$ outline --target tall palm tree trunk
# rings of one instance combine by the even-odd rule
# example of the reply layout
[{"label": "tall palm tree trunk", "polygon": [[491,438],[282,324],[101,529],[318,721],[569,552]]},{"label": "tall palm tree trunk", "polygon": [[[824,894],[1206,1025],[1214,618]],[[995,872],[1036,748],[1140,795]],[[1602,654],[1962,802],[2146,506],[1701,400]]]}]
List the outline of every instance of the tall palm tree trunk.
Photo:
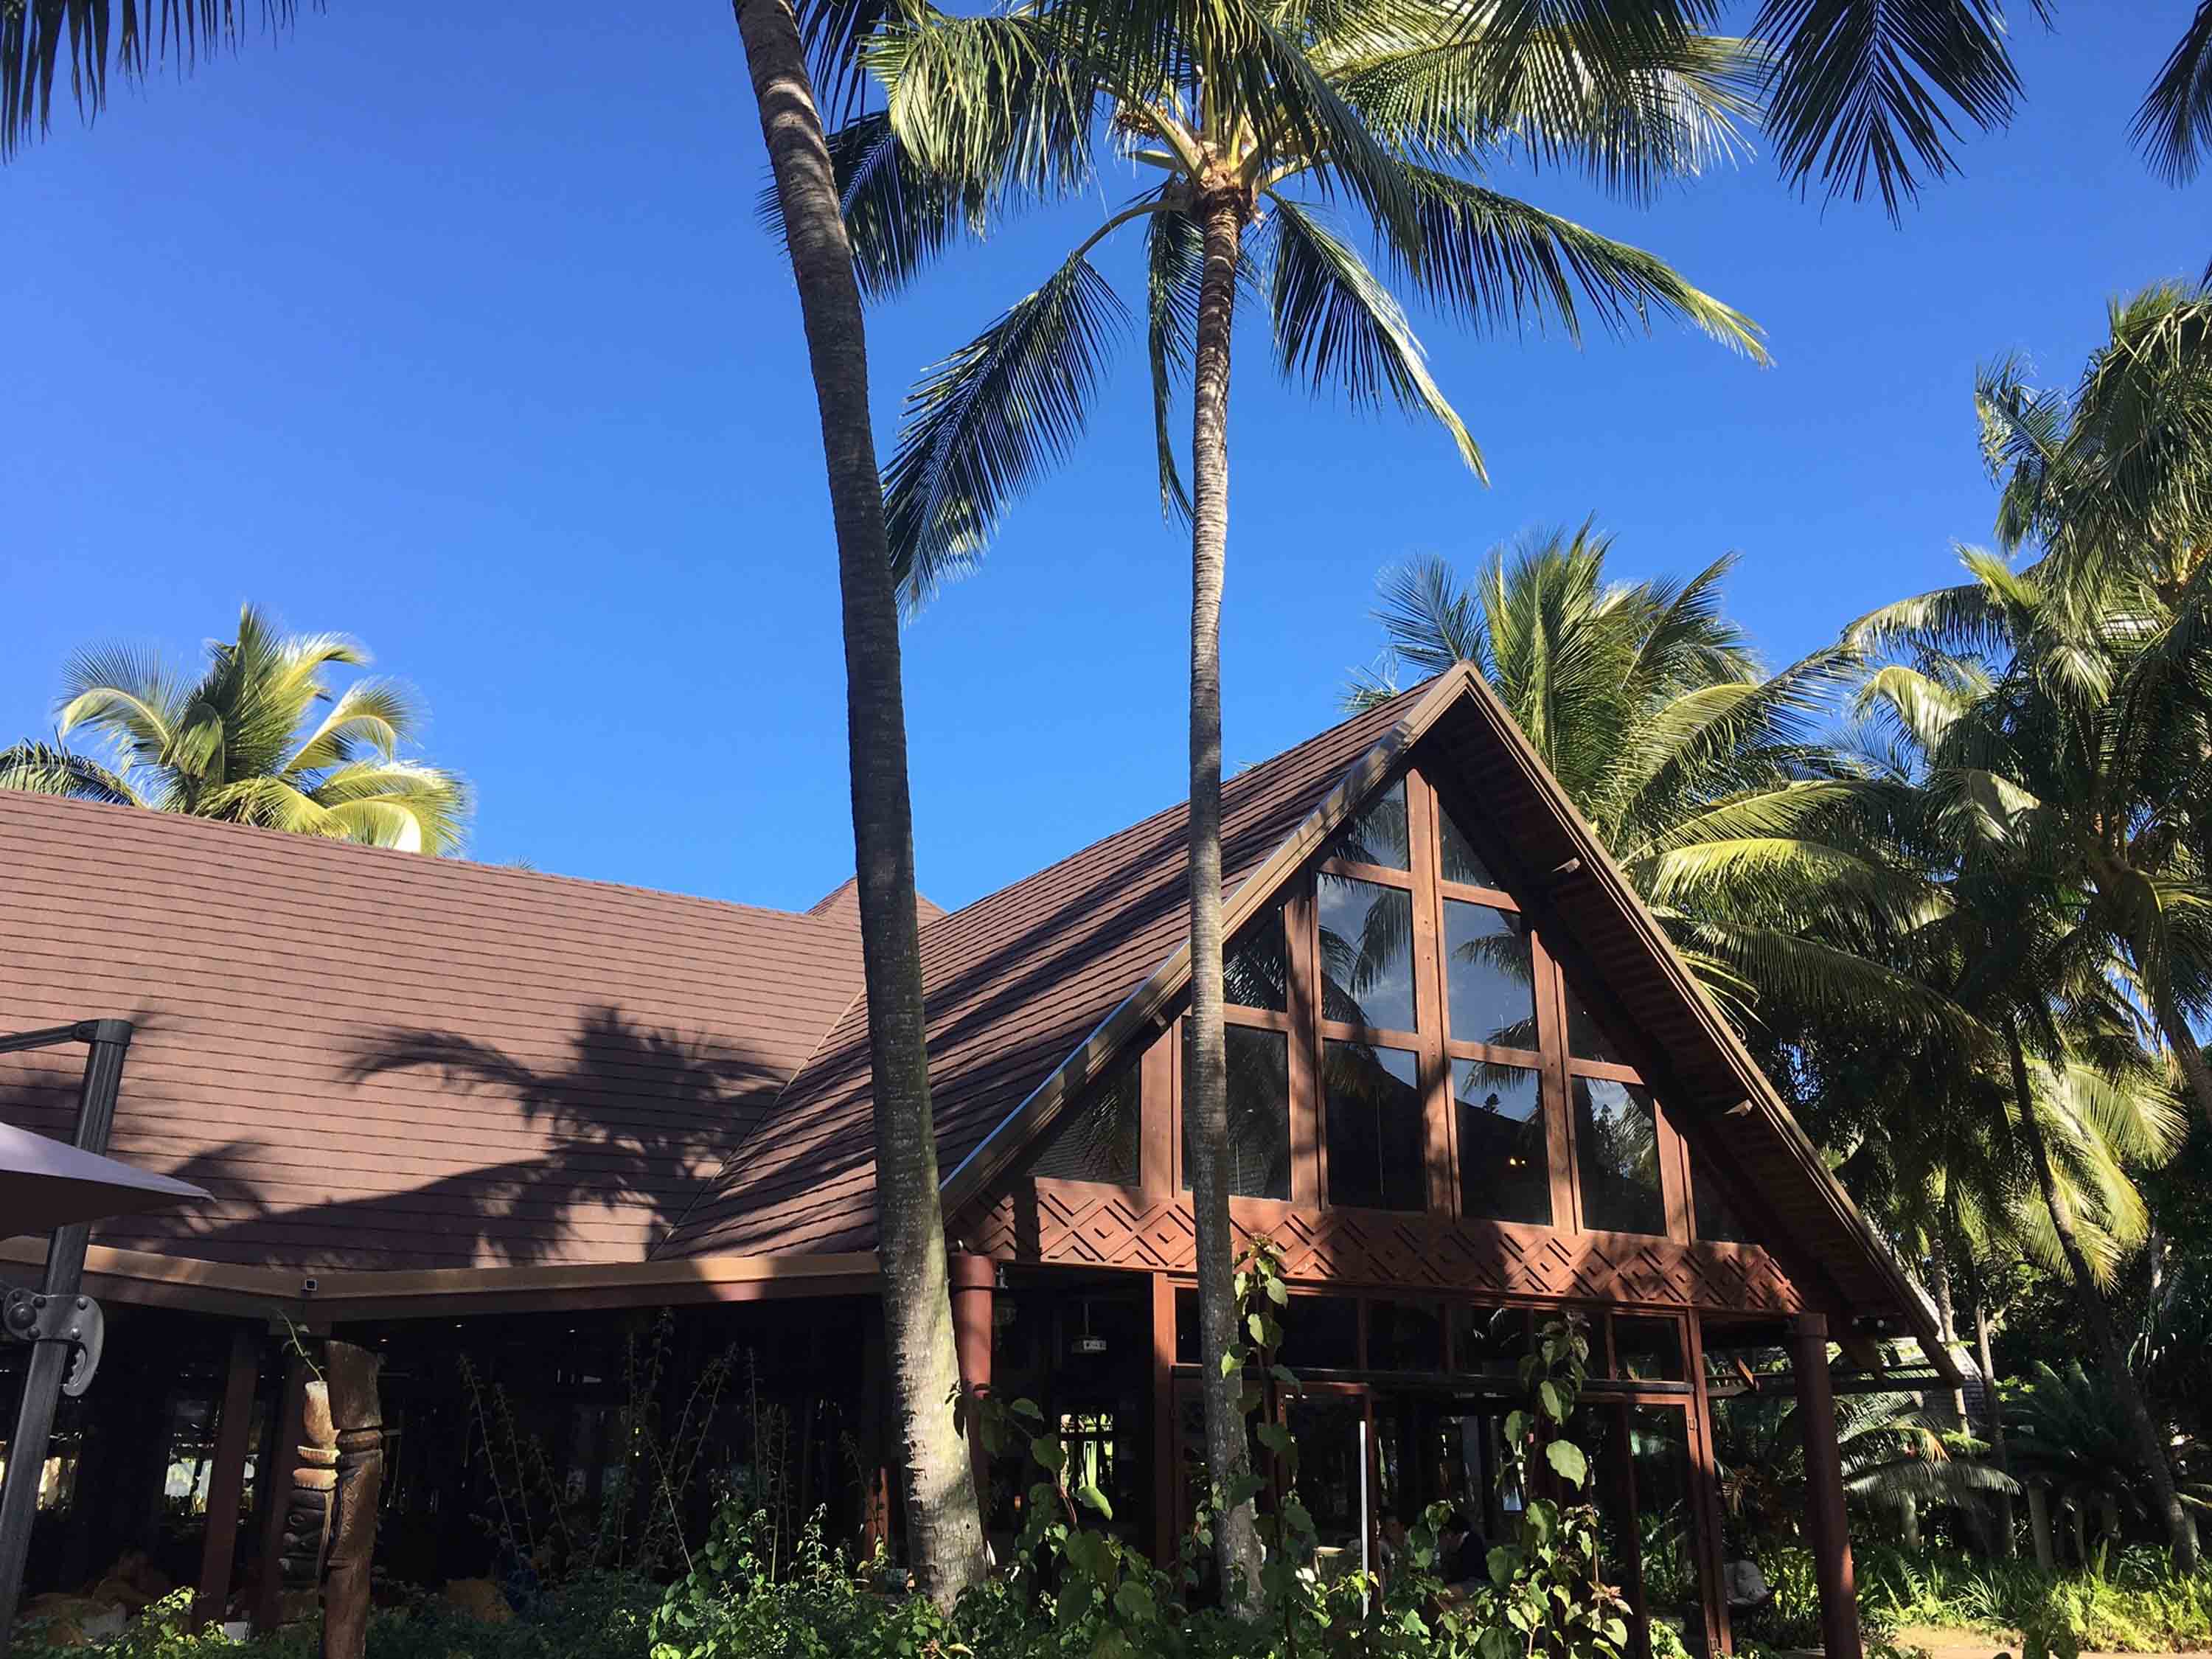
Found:
[{"label": "tall palm tree trunk", "polygon": [[889,1364],[902,1428],[909,1559],[931,1596],[945,1606],[988,1572],[975,1476],[951,1403],[959,1386],[928,1081],[896,608],[867,398],[866,347],[861,307],[837,191],[790,0],[736,0],[736,10],[782,212],[818,401],[837,547],[847,674],[849,766],[873,1092],[878,1233]]},{"label": "tall palm tree trunk", "polygon": [[1234,1243],[1229,1209],[1221,832],[1222,764],[1219,631],[1228,516],[1226,429],[1234,301],[1248,202],[1240,191],[1223,186],[1200,197],[1204,241],[1194,361],[1188,823],[1191,984],[1184,1103],[1194,1211],[1205,1432],[1211,1480],[1230,1500],[1214,1525],[1215,1554],[1225,1601],[1232,1607],[1252,1605],[1258,1595],[1261,1562],[1249,1486],[1249,1455],[1240,1376],[1224,1376],[1220,1361],[1238,1340],[1233,1280]]},{"label": "tall palm tree trunk", "polygon": [[2057,1179],[2033,1098],[2024,1050],[2016,1025],[2008,1019],[2006,1027],[2015,1100],[2021,1130],[2057,1241],[2101,1360],[2154,1488],[2154,1508],[2166,1530],[2176,1571],[2193,1573],[2198,1556],[2195,1528],[2180,1501],[2166,1446],[2161,1441],[2094,1276],[2075,1227],[2070,1202]]}]

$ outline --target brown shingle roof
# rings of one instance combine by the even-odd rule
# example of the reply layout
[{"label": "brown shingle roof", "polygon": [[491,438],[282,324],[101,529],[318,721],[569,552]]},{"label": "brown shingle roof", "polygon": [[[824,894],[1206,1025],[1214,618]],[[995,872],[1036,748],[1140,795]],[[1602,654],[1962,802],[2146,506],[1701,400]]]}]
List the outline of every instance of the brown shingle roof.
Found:
[{"label": "brown shingle roof", "polygon": [[[0,793],[0,1030],[27,1029],[94,1015],[136,1019],[113,1137],[117,1157],[207,1187],[213,1208],[116,1221],[96,1231],[98,1243],[234,1262],[363,1268],[641,1261],[850,1003],[860,983],[857,932],[845,917],[799,915],[118,808]],[[74,1050],[0,1057],[0,1118],[65,1135],[78,1058]]]},{"label": "brown shingle roof", "polygon": [[[933,1090],[941,1168],[949,1172],[1169,956],[1187,933],[1185,805],[1178,804],[942,919],[921,938]],[[873,1172],[866,1009],[857,1000],[722,1176],[659,1253],[671,1255],[873,1248]],[[1224,820],[1225,889],[1231,890],[1266,860],[1419,696],[1414,692],[1355,717],[1225,781]]]}]

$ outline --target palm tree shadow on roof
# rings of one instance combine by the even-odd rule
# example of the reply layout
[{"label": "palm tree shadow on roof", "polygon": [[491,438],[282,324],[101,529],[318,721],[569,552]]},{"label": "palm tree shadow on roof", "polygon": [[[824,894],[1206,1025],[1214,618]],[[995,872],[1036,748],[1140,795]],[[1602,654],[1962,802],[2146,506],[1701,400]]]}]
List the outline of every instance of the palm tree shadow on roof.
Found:
[{"label": "palm tree shadow on roof", "polygon": [[[394,1027],[368,1036],[340,1070],[343,1081],[359,1086],[412,1073],[430,1073],[454,1096],[485,1099],[488,1113],[502,1099],[544,1139],[537,1151],[410,1185],[301,1207],[274,1207],[253,1192],[252,1173],[240,1168],[230,1180],[260,1212],[198,1236],[203,1242],[258,1243],[253,1235],[281,1228],[281,1254],[336,1266],[408,1267],[538,1263],[559,1260],[643,1260],[666,1237],[697,1193],[769,1106],[785,1077],[732,1040],[644,1025],[604,1005],[581,1015],[560,1063],[540,1065],[461,1031]],[[622,1231],[624,1214],[640,1231],[635,1243],[576,1237],[578,1222]]]}]

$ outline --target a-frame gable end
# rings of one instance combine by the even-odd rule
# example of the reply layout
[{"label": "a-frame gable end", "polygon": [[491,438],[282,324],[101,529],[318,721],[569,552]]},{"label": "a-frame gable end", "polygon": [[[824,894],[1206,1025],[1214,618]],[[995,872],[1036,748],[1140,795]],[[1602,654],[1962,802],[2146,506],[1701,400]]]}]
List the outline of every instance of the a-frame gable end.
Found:
[{"label": "a-frame gable end", "polygon": [[[1287,1177],[1237,1188],[1239,1230],[1275,1232],[1297,1274],[1356,1282],[1784,1313],[1802,1307],[1894,1322],[1932,1340],[1927,1308],[1850,1202],[1689,970],[1485,685],[1464,667],[1440,678],[1235,889],[1224,919],[1232,940],[1271,907],[1287,904],[1291,964],[1304,980],[1285,1009],[1231,1009],[1232,1036],[1285,1076]],[[1163,1038],[1188,1000],[1188,952],[1181,945],[951,1174],[945,1190],[955,1232],[988,1254],[1180,1271],[1189,1267],[1191,1222],[1172,1145],[1176,1061]],[[1030,1176],[1057,1123],[1114,1133],[1091,1106],[1142,1067],[1142,1149],[1115,1166],[1139,1176],[1127,1187]],[[1741,1222],[1752,1244],[1698,1234],[1699,1182]],[[1402,932],[1413,941],[1402,982],[1392,959],[1350,963],[1365,943]],[[1570,981],[1578,1025],[1605,1041],[1569,1042]]]}]

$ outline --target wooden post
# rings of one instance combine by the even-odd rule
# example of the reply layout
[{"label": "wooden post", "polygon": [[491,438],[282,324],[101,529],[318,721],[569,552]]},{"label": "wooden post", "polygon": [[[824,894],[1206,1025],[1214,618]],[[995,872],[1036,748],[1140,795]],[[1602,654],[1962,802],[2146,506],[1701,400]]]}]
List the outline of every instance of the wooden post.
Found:
[{"label": "wooden post", "polygon": [[1698,1524],[1694,1530],[1700,1544],[1697,1559],[1709,1655],[1734,1655],[1733,1637],[1724,1590],[1725,1566],[1723,1506],[1715,1450],[1712,1406],[1704,1356],[1702,1322],[1694,1310],[1686,1317],[1686,1365],[1695,1390],[1692,1483]]},{"label": "wooden post", "polygon": [[242,1324],[234,1331],[225,1389],[220,1408],[209,1488],[200,1571],[189,1626],[196,1632],[210,1622],[221,1622],[227,1609],[234,1569],[246,1455],[250,1449],[262,1344],[253,1329]]},{"label": "wooden post", "polygon": [[1179,1545],[1176,1495],[1176,1419],[1173,1382],[1176,1285],[1165,1273],[1150,1275],[1154,1492],[1154,1560],[1164,1569],[1174,1565]]},{"label": "wooden post", "polygon": [[884,1336],[875,1322],[870,1322],[862,1332],[860,1450],[862,1484],[861,1558],[872,1563],[879,1550],[888,1556],[891,1547],[892,1507],[889,1475],[887,1418],[887,1357]]},{"label": "wooden post", "polygon": [[304,1429],[307,1370],[303,1358],[296,1352],[287,1352],[274,1438],[263,1460],[266,1467],[258,1471],[258,1481],[262,1489],[263,1531],[252,1621],[252,1634],[258,1636],[275,1630],[281,1621],[283,1589],[280,1563],[289,1505],[291,1466]]},{"label": "wooden post", "polygon": [[1793,1326],[1793,1367],[1807,1464],[1807,1536],[1814,1558],[1820,1596],[1823,1646],[1827,1659],[1863,1659],[1853,1565],[1846,1522],[1839,1450],[1827,1356],[1828,1327],[1824,1315],[1802,1312]]},{"label": "wooden post", "polygon": [[[948,1255],[951,1299],[956,1349],[963,1391],[973,1400],[988,1395],[991,1387],[996,1265],[989,1257],[957,1253]],[[988,1455],[982,1435],[971,1420],[969,1430],[969,1448],[980,1510],[987,1535],[991,1522]]]},{"label": "wooden post", "polygon": [[337,1462],[324,1580],[323,1659],[363,1659],[370,1603],[370,1579],[383,1467],[383,1426],[378,1378],[380,1357],[355,1344],[333,1340],[324,1345]]}]

